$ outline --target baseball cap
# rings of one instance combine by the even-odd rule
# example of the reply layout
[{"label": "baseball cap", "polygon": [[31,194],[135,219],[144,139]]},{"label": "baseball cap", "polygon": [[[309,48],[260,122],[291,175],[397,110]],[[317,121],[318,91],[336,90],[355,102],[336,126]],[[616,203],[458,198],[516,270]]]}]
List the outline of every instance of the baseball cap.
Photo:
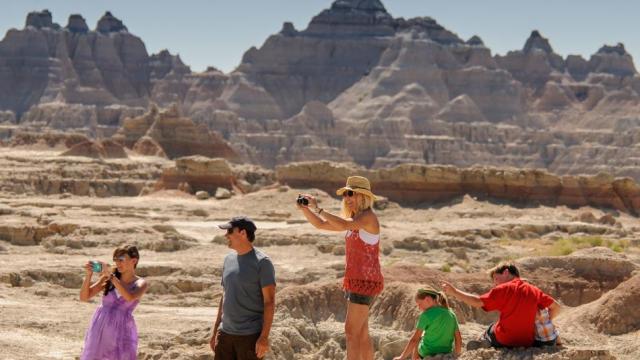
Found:
[{"label": "baseball cap", "polygon": [[217,225],[221,229],[230,229],[235,227],[252,233],[257,229],[253,221],[249,218],[245,216],[238,216],[232,218],[229,222]]}]

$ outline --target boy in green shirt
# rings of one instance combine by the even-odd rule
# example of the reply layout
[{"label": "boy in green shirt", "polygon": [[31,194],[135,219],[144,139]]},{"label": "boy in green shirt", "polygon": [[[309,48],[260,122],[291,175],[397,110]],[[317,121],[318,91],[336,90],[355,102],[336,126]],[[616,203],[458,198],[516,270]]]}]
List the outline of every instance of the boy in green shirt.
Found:
[{"label": "boy in green shirt", "polygon": [[449,308],[447,299],[443,293],[439,292],[432,288],[427,288],[419,289],[415,298],[418,308],[423,311],[418,320],[415,331],[401,355],[393,359],[396,360],[405,360],[409,355],[413,359],[422,359],[426,357],[438,354],[445,354],[453,352],[458,356],[461,351],[462,341],[458,326],[456,315]]}]

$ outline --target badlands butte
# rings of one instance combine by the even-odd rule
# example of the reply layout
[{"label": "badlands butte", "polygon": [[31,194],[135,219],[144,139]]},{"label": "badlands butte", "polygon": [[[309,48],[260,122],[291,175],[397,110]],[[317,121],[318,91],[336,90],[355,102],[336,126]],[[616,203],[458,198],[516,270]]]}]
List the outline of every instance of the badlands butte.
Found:
[{"label": "badlands butte", "polygon": [[[221,261],[229,250],[216,225],[239,213],[251,216],[258,226],[256,245],[270,255],[276,267],[279,291],[269,359],[343,359],[345,306],[340,287],[344,269],[344,240],[340,234],[320,232],[306,223],[294,204],[299,192],[316,193],[325,209],[339,211],[335,190],[353,173],[369,177],[374,191],[384,197],[374,205],[382,225],[381,259],[386,288],[371,307],[370,325],[377,359],[391,359],[402,351],[418,316],[412,295],[420,285],[438,285],[444,279],[469,292],[485,292],[492,286],[484,270],[502,260],[515,259],[526,278],[562,302],[564,309],[557,320],[564,346],[545,349],[477,350],[463,352],[461,359],[640,359],[640,185],[640,76],[623,45],[604,45],[589,58],[558,55],[544,36],[534,29],[522,48],[503,55],[492,54],[477,35],[465,40],[428,17],[394,18],[378,0],[339,0],[313,18],[303,31],[287,22],[259,48],[249,49],[236,69],[227,74],[212,68],[196,73],[169,51],[149,55],[142,40],[129,32],[123,22],[107,11],[92,30],[81,15],[71,15],[64,27],[46,10],[28,13],[24,29],[10,29],[0,43],[0,358],[12,359],[76,359],[80,354],[85,330],[100,299],[87,303],[77,301],[87,259],[109,260],[114,247],[131,242],[141,249],[139,272],[151,285],[135,314],[140,337],[139,359],[213,359],[207,344],[221,294]],[[464,342],[476,338],[498,314],[484,313],[454,301]]]}]

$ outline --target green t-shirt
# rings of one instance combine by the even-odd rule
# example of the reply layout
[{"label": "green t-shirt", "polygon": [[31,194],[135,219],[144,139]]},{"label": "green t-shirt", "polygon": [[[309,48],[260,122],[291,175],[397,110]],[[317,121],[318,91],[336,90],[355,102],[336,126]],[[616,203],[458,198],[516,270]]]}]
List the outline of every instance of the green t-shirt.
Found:
[{"label": "green t-shirt", "polygon": [[419,317],[416,328],[424,331],[418,348],[418,352],[421,357],[452,352],[455,332],[458,328],[458,324],[456,316],[451,310],[440,306],[434,306],[424,311]]}]

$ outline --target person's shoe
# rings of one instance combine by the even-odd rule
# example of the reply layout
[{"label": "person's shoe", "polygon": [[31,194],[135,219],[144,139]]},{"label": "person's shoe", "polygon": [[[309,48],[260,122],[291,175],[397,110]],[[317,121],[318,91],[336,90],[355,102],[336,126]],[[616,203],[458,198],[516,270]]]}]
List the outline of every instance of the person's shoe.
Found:
[{"label": "person's shoe", "polygon": [[466,346],[467,351],[468,350],[475,350],[479,349],[490,348],[491,344],[487,341],[483,340],[469,340]]}]

